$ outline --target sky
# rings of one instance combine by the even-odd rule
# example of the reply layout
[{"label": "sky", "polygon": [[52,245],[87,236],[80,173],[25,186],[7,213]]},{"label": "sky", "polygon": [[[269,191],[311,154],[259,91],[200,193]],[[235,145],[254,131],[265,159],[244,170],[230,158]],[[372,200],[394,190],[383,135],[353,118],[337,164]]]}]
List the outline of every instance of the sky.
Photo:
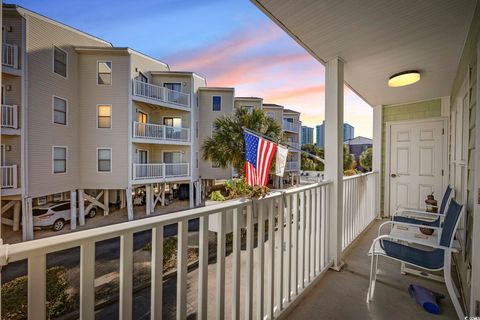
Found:
[{"label": "sky", "polygon": [[[205,77],[209,86],[222,86],[235,87],[235,96],[256,96],[264,98],[264,103],[276,103],[301,112],[301,124],[313,127],[324,120],[324,92],[325,76],[324,67],[258,9],[249,0],[145,0],[139,1],[109,0],[97,1],[20,0],[5,2],[14,3],[108,41],[115,46],[132,48],[169,64],[172,71],[193,71]],[[355,127],[355,136],[372,137],[372,108],[353,92],[345,88],[345,121]]]}]

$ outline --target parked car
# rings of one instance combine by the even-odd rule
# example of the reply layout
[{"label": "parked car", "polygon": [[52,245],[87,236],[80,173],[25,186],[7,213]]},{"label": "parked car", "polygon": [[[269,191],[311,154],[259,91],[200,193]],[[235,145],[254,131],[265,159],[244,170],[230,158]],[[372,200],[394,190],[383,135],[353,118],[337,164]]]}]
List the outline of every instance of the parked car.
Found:
[{"label": "parked car", "polygon": [[[70,211],[71,207],[70,201],[66,202],[61,202],[51,203],[33,208],[33,226],[43,228],[47,227],[51,227],[55,231],[60,231],[64,226],[67,221],[70,221],[70,217],[71,213]],[[97,209],[94,205],[88,212],[84,212],[86,217],[92,218],[96,215]],[[77,206],[77,217],[79,212],[78,205]]]}]

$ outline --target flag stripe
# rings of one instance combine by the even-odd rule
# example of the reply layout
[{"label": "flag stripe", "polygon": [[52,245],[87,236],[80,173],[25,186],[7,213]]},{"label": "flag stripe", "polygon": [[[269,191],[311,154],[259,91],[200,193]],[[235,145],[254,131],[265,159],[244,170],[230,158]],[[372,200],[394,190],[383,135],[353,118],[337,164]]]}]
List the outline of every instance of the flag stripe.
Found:
[{"label": "flag stripe", "polygon": [[257,185],[266,186],[270,169],[271,163],[277,147],[278,146],[274,143],[246,132],[244,133],[245,143],[245,174],[248,185]]}]

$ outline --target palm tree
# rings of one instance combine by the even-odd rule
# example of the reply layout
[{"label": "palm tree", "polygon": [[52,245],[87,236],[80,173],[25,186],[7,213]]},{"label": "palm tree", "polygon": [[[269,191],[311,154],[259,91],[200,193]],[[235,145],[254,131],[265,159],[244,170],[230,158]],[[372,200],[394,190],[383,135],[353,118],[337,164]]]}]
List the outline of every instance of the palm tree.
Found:
[{"label": "palm tree", "polygon": [[271,138],[275,141],[280,141],[281,137],[281,126],[271,118],[261,109],[254,109],[250,111],[244,108],[237,108],[233,115],[224,115],[216,119],[213,124],[216,129],[212,136],[204,141],[202,145],[203,159],[214,162],[222,168],[233,166],[241,176],[244,172],[245,155],[244,138],[244,128],[246,128]]}]

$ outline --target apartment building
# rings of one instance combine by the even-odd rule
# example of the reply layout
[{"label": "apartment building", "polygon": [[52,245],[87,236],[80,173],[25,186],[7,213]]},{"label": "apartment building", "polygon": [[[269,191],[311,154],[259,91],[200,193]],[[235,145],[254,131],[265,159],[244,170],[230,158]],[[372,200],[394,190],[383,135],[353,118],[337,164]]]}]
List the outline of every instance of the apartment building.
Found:
[{"label": "apartment building", "polygon": [[291,184],[299,183],[300,179],[300,163],[301,159],[300,152],[301,130],[300,113],[296,111],[284,108],[284,106],[268,103],[263,103],[263,99],[258,97],[235,97],[235,108],[243,108],[252,109],[256,108],[264,110],[268,116],[275,120],[281,126],[284,139],[287,144],[291,147],[287,158],[287,162],[285,172],[284,179],[280,179],[274,183],[276,187],[282,187],[284,180]]},{"label": "apartment building", "polygon": [[204,78],[194,72],[172,71],[167,64],[130,48],[114,46],[110,43],[15,5],[3,5],[2,75],[1,172],[2,222],[17,230],[22,226],[22,238],[26,240],[34,238],[33,209],[54,201],[70,201],[70,228],[76,229],[77,218],[80,225],[85,224],[84,213],[94,206],[108,214],[112,204],[126,209],[129,221],[133,219],[133,208],[137,193],[145,194],[145,214],[151,214],[157,205],[165,205],[166,190],[181,188],[188,191],[190,208],[201,203],[202,179],[230,178],[231,172],[203,162],[200,152],[201,139],[212,133],[212,121],[222,112],[232,112],[234,92],[233,88],[208,88]]}]

